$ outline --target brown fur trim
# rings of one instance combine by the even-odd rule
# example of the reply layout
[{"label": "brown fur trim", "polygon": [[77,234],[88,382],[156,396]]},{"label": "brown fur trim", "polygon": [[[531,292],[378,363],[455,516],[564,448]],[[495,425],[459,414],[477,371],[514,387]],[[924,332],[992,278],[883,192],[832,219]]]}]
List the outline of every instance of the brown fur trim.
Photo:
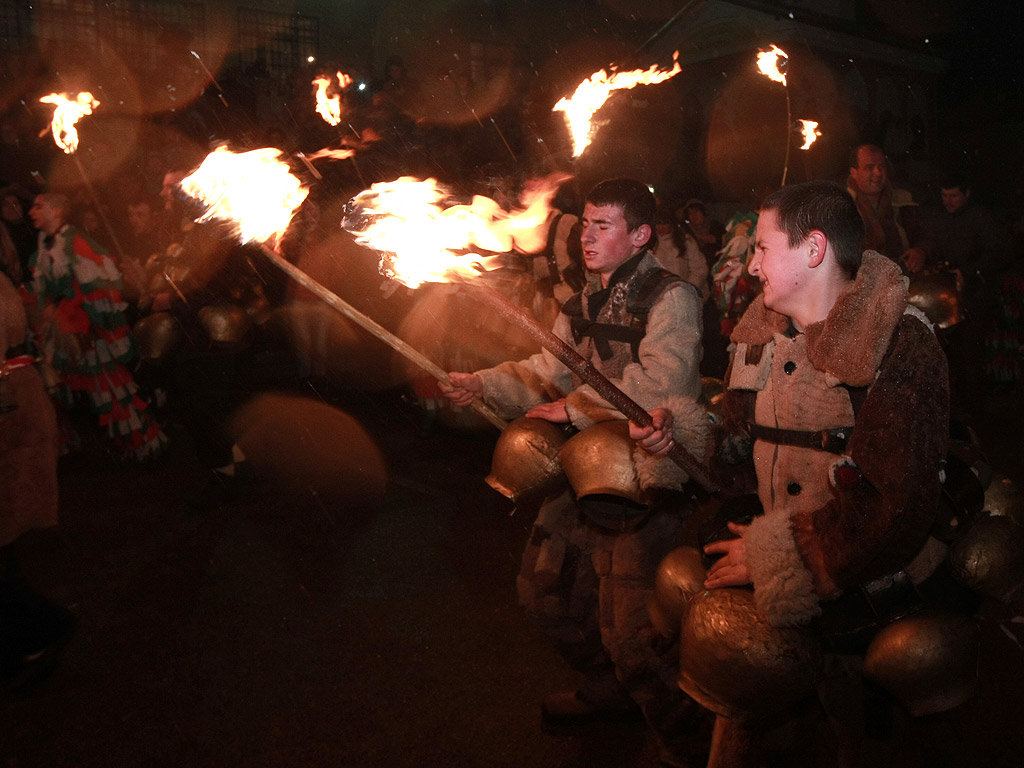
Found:
[{"label": "brown fur trim", "polygon": [[[857,276],[842,291],[825,321],[813,324],[805,330],[808,346],[808,358],[815,367],[852,386],[865,386],[870,384],[887,348],[892,332],[904,311],[907,301],[907,293],[902,274],[894,262],[873,251],[866,251]],[[758,296],[741,319],[731,337],[734,343],[765,344],[776,334],[785,332],[791,323],[788,318],[764,307],[763,296]]]},{"label": "brown fur trim", "polygon": [[793,518],[794,536],[820,588],[831,581],[841,590],[906,565],[923,547],[935,517],[940,490],[939,472],[948,440],[948,393],[945,357],[933,334],[911,315],[903,315],[897,340],[858,414],[848,452],[865,479],[850,490],[836,489],[835,498],[822,508]]},{"label": "brown fur trim", "polygon": [[809,361],[817,368],[852,386],[866,386],[871,383],[888,347],[892,332],[903,313],[907,303],[907,291],[901,271],[894,262],[872,251],[864,253],[861,267],[855,280],[844,288],[825,321],[813,324],[806,329]]},{"label": "brown fur trim", "polygon": [[[713,426],[704,407],[691,398],[676,396],[669,399],[665,406],[673,415],[673,435],[676,442],[699,461],[706,464],[713,446]],[[658,488],[680,490],[689,478],[687,474],[673,461],[665,456],[653,456],[637,446],[633,452],[633,461],[641,489]]]}]

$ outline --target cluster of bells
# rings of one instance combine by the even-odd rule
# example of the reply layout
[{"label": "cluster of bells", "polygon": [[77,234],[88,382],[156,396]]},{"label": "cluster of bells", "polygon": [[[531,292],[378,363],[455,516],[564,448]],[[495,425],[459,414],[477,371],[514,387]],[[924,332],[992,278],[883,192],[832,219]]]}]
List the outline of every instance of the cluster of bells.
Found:
[{"label": "cluster of bells", "polygon": [[[686,546],[674,550],[660,566],[650,613],[658,629],[680,638],[680,686],[706,708],[729,719],[751,721],[781,712],[813,694],[823,672],[823,646],[813,633],[802,628],[777,628],[758,618],[751,590],[703,588],[707,563],[698,548]],[[605,422],[570,437],[561,427],[542,420],[524,418],[512,423],[498,439],[487,484],[519,505],[570,489],[577,499],[621,497],[641,520],[648,499],[637,478],[625,421]],[[914,716],[946,711],[966,701],[975,692],[978,625],[970,616],[935,610],[921,610],[886,625],[871,640],[864,657],[864,675],[888,691]],[[955,580],[979,596],[1015,607],[1024,602],[1024,496],[1010,480],[993,475],[984,468],[967,474],[975,485],[970,519],[955,519],[946,557],[946,567]],[[713,418],[725,394],[721,380],[704,379],[704,397]]]},{"label": "cluster of bells", "polygon": [[[242,344],[254,325],[264,324],[270,315],[271,307],[259,284],[254,282],[243,282],[235,293],[227,300],[201,307],[196,313],[200,324],[211,342],[226,345]],[[133,328],[133,334],[141,360],[151,363],[159,363],[169,358],[180,346],[184,338],[184,331],[178,319],[171,312],[161,311],[149,314],[137,322]],[[193,287],[191,269],[186,259],[177,259],[167,264],[162,272],[153,277],[149,290],[153,294],[168,292],[174,293]]]}]

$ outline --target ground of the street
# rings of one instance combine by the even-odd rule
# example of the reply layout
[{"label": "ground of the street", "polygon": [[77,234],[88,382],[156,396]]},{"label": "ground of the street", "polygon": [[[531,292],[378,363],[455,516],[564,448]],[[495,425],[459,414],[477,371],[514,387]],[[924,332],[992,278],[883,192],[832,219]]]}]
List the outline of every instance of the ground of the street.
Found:
[{"label": "ground of the street", "polygon": [[[26,572],[39,589],[72,608],[79,625],[53,676],[33,691],[0,699],[0,764],[7,768],[221,767],[462,768],[645,768],[658,762],[643,725],[590,726],[571,733],[542,729],[538,705],[545,692],[573,685],[574,679],[516,605],[513,580],[531,520],[484,484],[496,431],[436,424],[399,390],[317,392],[311,389],[255,406],[247,434],[251,451],[278,471],[218,508],[197,511],[186,504],[204,478],[184,431],[171,429],[172,453],[155,467],[120,466],[98,448],[62,467],[60,528],[27,536],[19,545]],[[1024,709],[1024,652],[1017,641],[1024,633],[1009,617],[990,610],[983,624],[979,695],[958,713],[898,731],[926,766],[1017,766],[1024,747],[1018,716]],[[996,467],[1021,482],[1019,394],[993,392],[982,427]]]}]

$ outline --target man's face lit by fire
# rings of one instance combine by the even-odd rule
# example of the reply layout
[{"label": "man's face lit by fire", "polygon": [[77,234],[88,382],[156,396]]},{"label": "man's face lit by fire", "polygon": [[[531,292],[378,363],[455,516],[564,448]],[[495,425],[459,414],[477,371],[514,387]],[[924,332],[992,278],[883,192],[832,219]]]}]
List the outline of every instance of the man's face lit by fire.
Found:
[{"label": "man's face lit by fire", "polygon": [[887,164],[884,154],[876,149],[863,147],[858,150],[858,166],[849,170],[859,193],[870,196],[879,195],[887,183]]},{"label": "man's face lit by fire", "polygon": [[184,172],[177,171],[165,174],[162,185],[160,196],[164,201],[165,210],[170,211],[174,209],[176,188],[186,176]]},{"label": "man's face lit by fire", "polygon": [[40,195],[35,198],[34,203],[29,213],[34,226],[48,235],[54,234],[64,224],[64,212],[61,208],[54,206],[44,195]]},{"label": "man's face lit by fire", "polygon": [[585,265],[590,270],[600,275],[603,286],[607,286],[610,277],[618,267],[632,256],[638,253],[650,237],[650,225],[642,225],[630,232],[621,207],[614,205],[596,206],[588,202],[583,212],[581,241]]},{"label": "man's face lit by fire", "polygon": [[748,272],[760,279],[762,285],[764,306],[791,318],[798,311],[804,299],[804,286],[809,260],[809,244],[805,242],[791,247],[787,234],[778,227],[777,210],[767,209],[761,212],[758,219],[754,252],[748,265]]},{"label": "man's face lit by fire", "polygon": [[964,207],[970,198],[970,191],[965,191],[959,187],[941,188],[942,203],[947,213],[952,214]]},{"label": "man's face lit by fire", "polygon": [[149,204],[144,202],[142,203],[128,205],[128,222],[133,235],[139,236],[152,231],[155,223],[155,218]]}]

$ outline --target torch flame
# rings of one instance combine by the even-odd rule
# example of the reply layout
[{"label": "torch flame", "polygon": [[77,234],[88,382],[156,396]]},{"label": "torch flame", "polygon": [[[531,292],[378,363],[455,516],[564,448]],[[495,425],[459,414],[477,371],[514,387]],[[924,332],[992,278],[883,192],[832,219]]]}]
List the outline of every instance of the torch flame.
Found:
[{"label": "torch flame", "polygon": [[[348,205],[360,213],[343,221],[343,226],[355,236],[357,243],[382,252],[380,272],[414,289],[425,282],[447,282],[460,276],[471,277],[492,265],[497,266],[497,255],[516,248],[526,252],[541,250],[546,242],[545,233],[540,231],[550,209],[550,201],[567,175],[553,174],[524,191],[521,207],[506,212],[491,198],[475,195],[469,205],[444,205],[450,193],[433,179],[420,180],[410,177],[375,184],[355,197]],[[490,252],[485,256],[473,249]]]},{"label": "torch flame", "polygon": [[55,109],[51,122],[51,130],[56,144],[67,154],[72,154],[77,150],[79,142],[78,134],[75,125],[81,117],[92,114],[93,110],[101,104],[90,92],[83,91],[73,100],[69,98],[70,94],[64,93],[52,93],[38,99],[42,103],[55,104]]},{"label": "torch flame", "polygon": [[573,141],[573,157],[579,157],[592,140],[594,131],[590,119],[601,107],[609,97],[613,90],[631,89],[639,85],[658,84],[681,72],[677,51],[673,54],[674,67],[670,70],[659,70],[656,64],[645,70],[635,70],[624,72],[613,71],[610,75],[606,70],[601,70],[582,82],[570,98],[563,97],[551,110],[564,112]]},{"label": "torch flame", "polygon": [[336,149],[324,148],[306,156],[310,161],[323,158],[328,158],[334,160],[340,160],[347,159],[355,155],[355,151],[350,149]]},{"label": "torch flame", "polygon": [[257,242],[263,243],[284,234],[295,212],[306,198],[308,191],[280,158],[282,151],[274,148],[263,148],[241,153],[234,153],[222,146],[210,153],[197,170],[179,184],[184,192],[206,206],[206,211],[197,221],[219,220],[235,224],[242,243]]},{"label": "torch flame", "polygon": [[800,129],[805,143],[799,148],[802,150],[808,150],[818,137],[822,135],[820,131],[817,130],[818,126],[818,122],[803,119],[799,119]]},{"label": "torch flame", "polygon": [[[313,79],[312,84],[317,86],[316,101],[316,110],[326,122],[333,126],[339,125],[341,118],[341,112],[340,95],[336,93],[331,97],[327,97],[327,89],[331,86],[332,82],[328,76],[321,76]],[[352,83],[353,79],[344,73],[339,71],[337,75],[340,89],[344,89]]]},{"label": "torch flame", "polygon": [[757,64],[759,71],[773,81],[782,83],[784,86],[787,84],[786,75],[783,71],[788,63],[788,54],[772,43],[771,46],[771,51],[759,51],[757,58]]}]

